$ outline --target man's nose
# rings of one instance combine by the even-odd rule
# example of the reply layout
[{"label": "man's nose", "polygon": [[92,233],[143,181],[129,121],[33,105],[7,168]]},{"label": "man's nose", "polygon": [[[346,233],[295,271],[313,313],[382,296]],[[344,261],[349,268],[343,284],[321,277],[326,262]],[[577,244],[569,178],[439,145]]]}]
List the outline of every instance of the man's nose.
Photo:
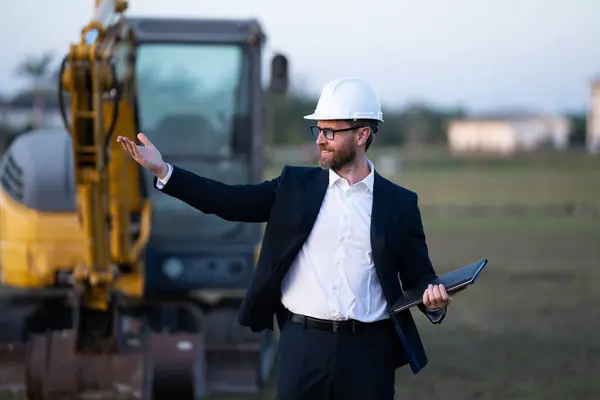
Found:
[{"label": "man's nose", "polygon": [[327,140],[324,135],[323,131],[320,131],[319,134],[316,139],[316,144],[318,145],[322,145],[327,143]]}]

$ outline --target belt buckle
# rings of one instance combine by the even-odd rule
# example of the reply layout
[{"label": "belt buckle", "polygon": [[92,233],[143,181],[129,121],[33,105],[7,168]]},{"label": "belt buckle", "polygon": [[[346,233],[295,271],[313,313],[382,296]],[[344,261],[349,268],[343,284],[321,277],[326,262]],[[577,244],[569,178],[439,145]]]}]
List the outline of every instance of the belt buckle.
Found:
[{"label": "belt buckle", "polygon": [[342,325],[337,321],[333,321],[333,333],[337,333],[339,329],[339,327]]}]

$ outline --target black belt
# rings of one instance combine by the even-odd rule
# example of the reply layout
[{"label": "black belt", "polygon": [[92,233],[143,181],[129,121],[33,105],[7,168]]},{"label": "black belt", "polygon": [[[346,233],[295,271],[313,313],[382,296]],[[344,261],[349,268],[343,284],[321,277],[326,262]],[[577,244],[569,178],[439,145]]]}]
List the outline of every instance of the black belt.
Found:
[{"label": "black belt", "polygon": [[336,333],[352,333],[364,330],[368,328],[372,328],[390,324],[390,320],[388,319],[367,323],[355,320],[342,320],[336,321],[319,319],[289,312],[289,320],[304,325],[304,326],[320,330]]}]

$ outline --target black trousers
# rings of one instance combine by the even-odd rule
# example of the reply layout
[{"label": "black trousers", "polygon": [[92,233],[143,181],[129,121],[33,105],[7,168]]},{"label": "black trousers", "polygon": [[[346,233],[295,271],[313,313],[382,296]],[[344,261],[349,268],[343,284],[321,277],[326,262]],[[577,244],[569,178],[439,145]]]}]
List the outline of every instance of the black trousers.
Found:
[{"label": "black trousers", "polygon": [[396,337],[392,323],[381,323],[357,332],[337,333],[311,328],[290,320],[282,323],[276,372],[277,392],[277,400],[394,400],[395,368],[391,348]]}]

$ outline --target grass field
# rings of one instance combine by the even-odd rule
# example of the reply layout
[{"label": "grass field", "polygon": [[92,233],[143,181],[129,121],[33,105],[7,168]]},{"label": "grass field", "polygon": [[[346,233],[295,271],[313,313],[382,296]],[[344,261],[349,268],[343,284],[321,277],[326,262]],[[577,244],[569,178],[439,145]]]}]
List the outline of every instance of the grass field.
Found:
[{"label": "grass field", "polygon": [[[430,360],[428,367],[416,376],[406,367],[397,372],[397,399],[524,399],[531,400],[600,399],[600,314],[595,310],[600,302],[600,226],[596,220],[553,217],[467,218],[439,217],[432,218],[425,215],[424,219],[432,259],[440,273],[486,256],[490,263],[478,283],[455,297],[446,320],[440,325],[431,325],[419,312],[415,313]],[[253,399],[274,399],[273,388]]]},{"label": "grass field", "polygon": [[600,314],[590,310],[600,303],[600,288],[597,283],[600,278],[600,227],[597,221],[551,217],[471,218],[429,218],[425,215],[432,258],[440,272],[487,255],[490,261],[489,267],[475,286],[457,296],[443,325],[433,326],[420,319],[424,340],[429,350],[431,365],[421,374],[412,377],[408,370],[399,371],[398,378],[399,398],[432,398],[441,396],[446,399],[484,398],[489,399],[585,399],[600,398],[598,359],[600,355]]},{"label": "grass field", "polygon": [[[432,260],[440,273],[487,256],[491,262],[477,284],[457,296],[450,307],[448,316],[442,325],[431,325],[419,312],[415,314],[430,361],[426,369],[415,376],[406,367],[397,372],[397,399],[524,399],[531,400],[600,399],[600,219],[578,216],[535,215],[513,216],[461,216],[424,213],[423,218]],[[496,204],[515,203],[526,204],[583,202],[600,206],[600,159],[556,155],[484,163],[479,160],[463,161],[427,154],[406,158],[403,172],[392,177],[396,182],[419,192],[421,204],[441,204],[450,202],[464,204]],[[272,386],[259,396],[218,398],[230,400],[263,400],[275,398]],[[275,168],[265,175],[275,176],[279,170]]]}]

